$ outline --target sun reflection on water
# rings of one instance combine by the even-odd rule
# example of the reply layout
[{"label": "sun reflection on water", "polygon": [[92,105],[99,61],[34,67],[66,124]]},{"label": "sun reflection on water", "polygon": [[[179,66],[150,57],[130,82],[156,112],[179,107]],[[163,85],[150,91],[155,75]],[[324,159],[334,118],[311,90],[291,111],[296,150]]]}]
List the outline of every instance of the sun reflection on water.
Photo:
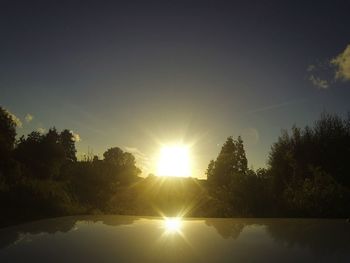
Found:
[{"label": "sun reflection on water", "polygon": [[177,217],[173,218],[165,218],[164,221],[164,228],[166,233],[179,233],[181,232],[182,222],[181,218]]}]

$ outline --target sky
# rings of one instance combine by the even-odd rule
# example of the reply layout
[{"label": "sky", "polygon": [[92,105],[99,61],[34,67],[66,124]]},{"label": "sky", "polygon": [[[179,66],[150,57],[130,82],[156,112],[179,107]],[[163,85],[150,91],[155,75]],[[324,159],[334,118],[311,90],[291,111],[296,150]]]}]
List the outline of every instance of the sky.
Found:
[{"label": "sky", "polygon": [[53,1],[41,1],[0,1],[0,104],[16,116],[21,123],[17,131],[20,136],[35,130],[43,132],[54,126],[59,130],[67,128],[73,131],[77,140],[78,157],[91,153],[101,156],[106,149],[117,146],[134,154],[144,175],[155,171],[157,155],[162,145],[181,143],[191,146],[192,176],[203,178],[209,161],[215,158],[227,137],[242,135],[249,165],[255,169],[266,166],[271,145],[277,141],[282,129],[289,129],[295,124],[302,127],[315,121],[325,111],[345,116],[350,109],[350,1],[224,1]]}]

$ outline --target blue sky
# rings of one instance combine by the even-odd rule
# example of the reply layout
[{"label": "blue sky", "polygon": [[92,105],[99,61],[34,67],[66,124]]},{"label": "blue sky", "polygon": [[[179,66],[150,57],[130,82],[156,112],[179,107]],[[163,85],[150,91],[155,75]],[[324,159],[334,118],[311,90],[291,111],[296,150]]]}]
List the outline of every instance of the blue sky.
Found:
[{"label": "blue sky", "polygon": [[[0,104],[21,119],[23,127],[18,129],[18,134],[26,134],[32,130],[47,129],[54,126],[60,129],[68,128],[80,135],[81,141],[77,143],[80,156],[90,150],[100,155],[108,148],[118,146],[134,153],[145,173],[154,172],[155,158],[162,144],[181,142],[192,145],[193,167],[194,176],[203,177],[209,160],[216,157],[222,144],[228,136],[243,135],[249,164],[256,168],[265,166],[271,144],[276,141],[282,129],[290,129],[294,123],[300,126],[313,123],[324,109],[345,116],[349,110],[350,17],[347,12],[350,6],[346,1],[323,1],[319,4],[312,1],[270,1],[264,4],[259,1],[230,2],[210,1],[149,1],[145,2],[123,1],[108,2],[95,1],[3,1],[0,13],[0,91]],[[24,121],[27,114],[34,116],[30,122]]]}]

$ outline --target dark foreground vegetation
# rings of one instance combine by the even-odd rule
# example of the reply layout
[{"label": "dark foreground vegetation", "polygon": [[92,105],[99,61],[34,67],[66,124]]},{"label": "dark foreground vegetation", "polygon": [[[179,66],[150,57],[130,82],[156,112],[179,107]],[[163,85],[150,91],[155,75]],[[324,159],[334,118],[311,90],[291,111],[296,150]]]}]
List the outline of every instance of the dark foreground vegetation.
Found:
[{"label": "dark foreground vegetation", "polygon": [[100,160],[97,156],[77,161],[74,137],[70,130],[57,131],[54,127],[44,134],[35,131],[26,136],[16,139],[16,125],[11,115],[0,106],[0,221],[2,225],[40,218],[65,215],[107,213],[137,215],[173,215],[211,217],[348,217],[350,213],[350,116],[345,120],[337,116],[324,113],[312,127],[298,128],[294,126],[289,134],[286,130],[272,146],[269,155],[267,169],[252,170],[248,167],[242,139],[229,137],[215,160],[211,161],[207,170],[207,180],[200,180],[192,178],[170,178],[150,176],[143,178],[139,177],[140,169],[136,167],[134,156],[116,147],[108,149]]}]

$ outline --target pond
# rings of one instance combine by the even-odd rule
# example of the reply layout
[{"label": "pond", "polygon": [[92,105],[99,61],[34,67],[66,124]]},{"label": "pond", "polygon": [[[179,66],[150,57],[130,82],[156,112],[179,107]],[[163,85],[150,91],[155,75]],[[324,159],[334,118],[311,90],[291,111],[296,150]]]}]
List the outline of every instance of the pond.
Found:
[{"label": "pond", "polygon": [[191,219],[116,216],[79,216],[48,219],[6,228],[0,230],[0,262],[304,262],[350,262],[350,224],[341,219],[334,220],[326,219],[215,219],[209,218]]}]

